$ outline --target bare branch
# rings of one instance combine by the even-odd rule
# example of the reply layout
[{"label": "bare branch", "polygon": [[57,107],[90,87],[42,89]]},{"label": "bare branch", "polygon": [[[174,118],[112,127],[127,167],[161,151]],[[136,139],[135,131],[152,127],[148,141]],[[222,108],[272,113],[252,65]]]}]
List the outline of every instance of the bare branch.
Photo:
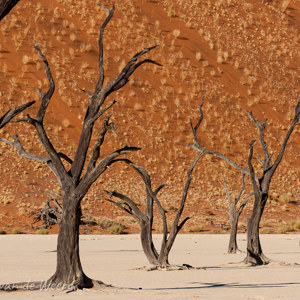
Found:
[{"label": "bare branch", "polygon": [[[75,182],[79,181],[86,159],[88,149],[90,144],[94,123],[95,119],[99,118],[98,112],[100,108],[103,104],[110,93],[119,89],[127,83],[129,78],[132,74],[141,64],[141,63],[136,63],[140,57],[156,47],[156,46],[147,48],[133,56],[120,73],[120,74],[99,92],[98,94],[94,93],[93,98],[91,104],[88,109],[85,119],[83,127],[74,159],[74,162],[70,170]],[[159,64],[155,62],[150,60],[144,60],[142,63],[148,62]]]},{"label": "bare branch", "polygon": [[46,163],[56,176],[58,175],[56,170],[49,156],[41,156],[30,153],[25,150],[20,141],[17,135],[14,135],[13,137],[13,141],[11,141],[1,138],[0,141],[9,145],[15,148],[18,152],[19,156],[30,159],[36,161],[44,163]]},{"label": "bare branch", "polygon": [[165,184],[162,184],[157,188],[156,189],[154,192],[156,196],[160,191],[162,188],[166,186]]},{"label": "bare branch", "polygon": [[[147,220],[146,216],[140,210],[134,202],[128,197],[122,194],[115,191],[104,191],[109,195],[109,199],[105,198],[104,199],[110,202],[111,202],[127,212],[128,213],[132,215],[137,217],[139,220],[140,222],[141,220],[145,221]],[[112,200],[112,197],[116,197],[122,200],[122,202],[116,202]],[[130,207],[131,211],[130,211],[122,206],[123,203],[125,203]]]},{"label": "bare branch", "polygon": [[127,83],[129,78],[134,72],[138,67],[145,63],[152,63],[160,66],[162,65],[152,60],[144,60],[138,63],[136,63],[139,58],[147,53],[153,49],[154,49],[158,46],[151,46],[153,47],[146,48],[143,50],[135,54],[129,61],[117,77],[110,82],[103,90],[103,95],[105,95],[105,98],[104,98],[100,101],[99,106],[101,106],[107,96],[114,91],[115,91],[121,88]]},{"label": "bare branch", "polygon": [[229,208],[231,207],[231,203],[232,203],[230,194],[228,189],[226,180],[224,175],[222,173],[221,175],[223,179],[224,185],[220,183],[224,189],[226,194],[229,207]]},{"label": "bare branch", "polygon": [[100,156],[100,149],[104,141],[105,136],[108,131],[111,127],[109,120],[111,116],[111,114],[110,114],[106,116],[103,123],[103,126],[99,134],[98,135],[97,141],[95,142],[92,155],[87,168],[87,173],[89,173],[95,166]]},{"label": "bare branch", "polygon": [[237,203],[240,199],[241,195],[242,195],[245,188],[245,175],[243,172],[242,177],[242,185],[239,193],[236,199],[235,200],[235,206]]},{"label": "bare branch", "polygon": [[86,172],[85,174],[80,181],[76,188],[81,195],[82,193],[84,196],[90,187],[107,168],[111,165],[119,161],[120,160],[116,159],[118,156],[131,152],[140,150],[140,148],[135,147],[131,147],[125,146],[125,147],[118,150],[108,155],[100,161],[96,167],[90,172]]},{"label": "bare branch", "polygon": [[91,93],[83,89],[79,89],[86,94],[89,98],[90,102],[92,98],[92,94],[89,94]]},{"label": "bare branch", "polygon": [[[212,155],[221,159],[225,161],[237,170],[241,171],[243,173],[250,175],[250,173],[248,169],[242,167],[226,156],[216,151],[210,150],[208,150],[200,145],[197,135],[197,131],[203,119],[203,111],[204,95],[203,95],[201,104],[198,107],[200,116],[198,121],[195,127],[192,125],[192,121],[190,121],[190,123],[192,130],[193,134],[194,144],[185,144],[191,147],[195,150],[200,153],[205,152],[206,155]],[[255,178],[258,179],[256,176],[255,174]]]},{"label": "bare branch", "polygon": [[239,216],[242,212],[249,199],[254,196],[254,193],[252,193],[246,197],[241,204],[238,210],[238,211]]},{"label": "bare branch", "polygon": [[48,62],[41,50],[36,42],[34,42],[34,47],[42,59],[43,61],[47,76],[49,83],[49,87],[48,92],[44,93],[40,90],[36,88],[39,92],[40,93],[42,102],[38,112],[35,119],[39,122],[43,122],[43,119],[49,103],[55,89],[55,85]]},{"label": "bare branch", "polygon": [[196,148],[203,149],[205,148],[201,147],[197,136],[197,131],[203,119],[203,108],[205,93],[202,97],[202,101],[200,105],[198,107],[200,115],[199,119],[195,127],[193,127],[192,122],[192,120],[190,120],[190,123],[193,135],[194,141]]},{"label": "bare branch", "polygon": [[[237,170],[238,170],[245,174],[250,175],[250,173],[248,169],[242,167],[226,156],[218,152],[210,150],[205,150],[205,154],[208,155],[212,155],[221,159],[224,161],[225,161]],[[257,178],[256,176],[255,174],[255,178]]]},{"label": "bare branch", "polygon": [[192,218],[190,217],[186,217],[178,226],[178,233],[180,231],[186,222],[190,219]]},{"label": "bare branch", "polygon": [[90,97],[91,101],[97,97],[100,92],[101,91],[104,80],[103,58],[103,39],[104,31],[107,25],[111,19],[114,13],[114,5],[111,10],[103,5],[99,4],[97,4],[101,7],[107,10],[108,10],[109,13],[107,17],[100,27],[98,42],[99,51],[98,66],[99,74],[99,78],[94,91],[93,95]]},{"label": "bare branch", "polygon": [[186,184],[185,185],[181,200],[181,203],[176,215],[174,222],[174,224],[178,224],[180,218],[184,208],[188,192],[192,178],[192,174],[195,167],[200,158],[205,154],[203,151],[201,154],[200,152],[190,167],[187,174]]},{"label": "bare branch", "polygon": [[299,122],[300,114],[300,100],[298,100],[298,102],[295,108],[295,114],[293,120],[289,129],[284,140],[280,151],[273,165],[272,166],[270,171],[271,175],[272,176],[280,163],[283,157],[286,146],[289,139],[294,129],[298,123]]},{"label": "bare branch", "polygon": [[50,190],[39,190],[35,191],[29,191],[25,193],[41,193],[50,195],[52,197],[62,199],[62,196],[58,193],[54,191]]},{"label": "bare branch", "polygon": [[258,194],[259,192],[259,190],[255,180],[255,174],[254,169],[252,164],[253,150],[254,143],[256,142],[255,138],[250,144],[250,149],[248,159],[248,165],[250,173],[250,177],[253,188],[255,194]]},{"label": "bare branch", "polygon": [[90,122],[94,122],[99,118],[110,108],[118,101],[114,100],[113,100],[109,105],[100,111],[92,118]]},{"label": "bare branch", "polygon": [[3,115],[0,119],[0,129],[2,128],[9,122],[17,115],[35,103],[35,101],[32,101],[27,103],[12,109],[11,109]]},{"label": "bare branch", "polygon": [[264,131],[267,124],[267,120],[266,119],[264,123],[259,123],[254,117],[252,113],[252,111],[248,111],[248,114],[258,129],[259,131],[260,140],[264,155],[263,167],[264,169],[265,170],[269,168],[271,158],[268,152],[267,146],[264,137]]}]

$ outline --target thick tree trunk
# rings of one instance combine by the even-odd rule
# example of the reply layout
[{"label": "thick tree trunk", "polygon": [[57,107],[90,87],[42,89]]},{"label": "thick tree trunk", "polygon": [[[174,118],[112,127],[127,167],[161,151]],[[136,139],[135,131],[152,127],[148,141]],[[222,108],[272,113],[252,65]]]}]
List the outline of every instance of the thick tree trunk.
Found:
[{"label": "thick tree trunk", "polygon": [[[74,201],[68,199],[64,202],[61,222],[59,226],[59,230],[57,246],[57,265],[55,274],[49,279],[49,283],[53,283],[57,285],[61,285],[63,284],[68,285],[72,284],[76,288],[89,288],[93,286],[92,280],[85,275],[82,268],[79,255],[79,228],[81,216],[81,209],[80,204],[74,205]],[[68,202],[68,205],[64,204]]]},{"label": "thick tree trunk", "polygon": [[238,249],[237,242],[237,232],[238,222],[239,216],[237,215],[232,218],[231,219],[230,224],[231,222],[230,237],[228,249],[228,253],[232,254],[236,253]]},{"label": "thick tree trunk", "polygon": [[256,197],[251,217],[248,221],[247,230],[247,256],[245,259],[245,263],[250,263],[254,265],[261,265],[268,264],[270,261],[263,253],[261,246],[259,235],[259,226],[262,214],[263,214],[264,208],[268,198],[268,193],[262,194],[258,198]]}]

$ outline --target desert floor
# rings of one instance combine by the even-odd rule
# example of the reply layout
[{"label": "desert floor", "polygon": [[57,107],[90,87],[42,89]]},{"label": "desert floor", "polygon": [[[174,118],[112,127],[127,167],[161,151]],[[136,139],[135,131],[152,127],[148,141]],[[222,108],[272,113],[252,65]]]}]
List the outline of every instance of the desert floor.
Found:
[{"label": "desert floor", "polygon": [[[101,280],[116,287],[131,288],[137,289],[121,289],[113,288],[105,290],[86,290],[69,293],[54,290],[30,291],[0,292],[0,299],[119,299],[232,299],[299,299],[300,291],[300,266],[293,263],[300,263],[300,235],[296,234],[282,235],[261,235],[262,244],[265,254],[275,261],[271,265],[260,267],[249,267],[238,264],[244,258],[245,253],[230,255],[226,253],[228,235],[190,235],[179,235],[171,252],[170,262],[176,264],[186,263],[198,267],[205,267],[205,269],[181,271],[145,271],[136,269],[147,264],[146,260],[142,251],[138,235],[122,235],[118,236],[94,235],[81,235],[81,259],[86,274],[92,278]],[[0,284],[44,280],[54,273],[56,262],[56,235],[6,235],[0,237],[1,241],[0,254],[1,259],[0,272]],[[239,246],[243,251],[246,246],[246,235],[238,235],[238,242]],[[155,235],[155,240],[158,244],[161,236]],[[284,266],[278,262],[290,263]]]}]

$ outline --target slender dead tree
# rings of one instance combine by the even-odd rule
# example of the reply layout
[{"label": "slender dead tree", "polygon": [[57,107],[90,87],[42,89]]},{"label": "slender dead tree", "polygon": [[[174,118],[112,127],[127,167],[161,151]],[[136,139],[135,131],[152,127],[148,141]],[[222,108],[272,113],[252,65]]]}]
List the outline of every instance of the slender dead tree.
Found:
[{"label": "slender dead tree", "polygon": [[0,3],[0,22],[11,10],[20,0],[1,0]]},{"label": "slender dead tree", "polygon": [[[252,163],[253,151],[255,140],[250,143],[250,149],[248,159],[248,169],[242,167],[224,155],[215,151],[208,150],[201,146],[198,140],[196,133],[193,130],[195,145],[189,145],[199,152],[203,152],[209,155],[213,155],[220,158],[228,163],[236,169],[250,176],[252,186],[255,199],[251,216],[248,222],[247,229],[247,255],[244,262],[254,265],[268,264],[271,260],[265,256],[262,250],[259,235],[259,225],[268,197],[271,180],[278,166],[282,160],[288,141],[294,129],[299,122],[300,112],[300,99],[295,108],[295,115],[288,131],[284,139],[278,155],[273,164],[271,164],[271,160],[272,156],[270,156],[267,147],[264,136],[264,131],[267,124],[267,120],[263,123],[259,123],[254,117],[251,111],[247,111],[249,116],[257,128],[259,132],[260,141],[265,159],[257,159],[262,165],[263,172],[262,176],[258,176],[255,172]],[[199,107],[200,115],[200,119],[204,118],[202,109],[203,103],[203,99],[201,104]]]},{"label": "slender dead tree", "polygon": [[247,231],[247,257],[245,258],[245,262],[256,265],[257,264],[266,264],[271,261],[264,254],[261,247],[259,236],[259,225],[268,197],[271,180],[277,168],[282,160],[286,147],[288,141],[294,129],[299,122],[300,112],[300,99],[295,108],[295,114],[292,122],[283,142],[279,153],[273,164],[271,164],[271,160],[272,156],[270,156],[264,137],[264,131],[267,124],[267,120],[263,123],[259,123],[253,116],[251,111],[248,112],[249,116],[255,124],[259,132],[260,140],[264,155],[264,159],[259,159],[260,162],[263,168],[263,175],[259,178],[258,183],[255,179],[256,176],[254,168],[252,164],[253,151],[255,140],[252,141],[250,145],[250,150],[248,160],[248,165],[250,172],[250,177],[255,199],[252,214],[248,222]]},{"label": "slender dead tree", "polygon": [[224,184],[220,183],[225,191],[228,203],[228,210],[224,210],[220,208],[216,208],[218,209],[227,213],[228,213],[230,220],[230,236],[228,248],[228,253],[232,254],[237,252],[239,250],[237,244],[237,234],[238,224],[239,218],[242,212],[248,201],[254,194],[252,193],[245,198],[242,202],[240,201],[244,191],[245,187],[245,183],[244,179],[246,174],[242,174],[242,185],[240,190],[238,196],[233,199],[235,200],[232,200],[232,198],[228,189],[227,183],[225,178],[223,174],[221,174],[223,179],[223,183]]},{"label": "slender dead tree", "polygon": [[[190,267],[189,265],[175,266],[169,264],[169,254],[178,233],[189,218],[188,216],[180,222],[180,219],[184,208],[192,178],[192,173],[197,163],[203,154],[204,153],[199,153],[197,157],[189,168],[185,185],[181,199],[180,205],[175,217],[169,235],[168,232],[168,226],[166,214],[167,212],[162,206],[157,196],[158,192],[165,186],[161,184],[157,189],[153,190],[150,176],[143,167],[140,166],[127,159],[120,159],[124,162],[129,165],[139,174],[142,179],[146,189],[146,198],[144,199],[145,211],[144,213],[135,202],[128,197],[116,191],[105,191],[109,196],[109,198],[104,197],[104,199],[112,203],[134,217],[139,222],[141,231],[140,235],[142,247],[147,259],[151,265],[150,269],[186,269]],[[153,207],[155,203],[157,205],[163,224],[163,233],[160,251],[157,251],[156,247],[154,246],[152,234],[153,230]],[[117,198],[120,200],[113,200]]]},{"label": "slender dead tree", "polygon": [[[128,81],[131,75],[141,66],[146,63],[159,64],[151,59],[138,60],[156,46],[144,49],[133,56],[118,75],[104,87],[103,48],[103,38],[104,32],[114,13],[114,6],[110,9],[100,5],[108,11],[108,15],[100,27],[98,43],[99,49],[98,66],[99,76],[93,93],[85,92],[89,96],[90,103],[86,111],[81,133],[76,151],[73,159],[56,150],[44,128],[44,117],[55,89],[55,85],[48,62],[37,43],[35,43],[34,47],[43,61],[49,83],[49,90],[44,93],[40,88],[34,88],[39,92],[41,99],[41,104],[35,118],[29,115],[17,121],[27,123],[33,126],[43,147],[47,151],[47,156],[41,156],[29,153],[24,149],[16,134],[13,141],[1,140],[17,149],[20,155],[37,161],[46,163],[56,176],[61,186],[62,204],[62,215],[59,227],[57,246],[57,262],[55,274],[47,282],[57,286],[72,284],[73,288],[89,288],[102,283],[89,278],[83,271],[79,255],[79,228],[81,217],[81,202],[91,186],[108,167],[116,162],[118,157],[129,152],[139,151],[139,148],[127,146],[101,158],[101,150],[106,134],[114,126],[110,121],[111,115],[106,115],[102,128],[98,135],[95,144],[91,145],[91,140],[95,122],[111,107],[115,104],[115,100],[104,107],[105,102],[110,94],[122,88]],[[89,160],[86,158],[90,145],[92,149]]]}]

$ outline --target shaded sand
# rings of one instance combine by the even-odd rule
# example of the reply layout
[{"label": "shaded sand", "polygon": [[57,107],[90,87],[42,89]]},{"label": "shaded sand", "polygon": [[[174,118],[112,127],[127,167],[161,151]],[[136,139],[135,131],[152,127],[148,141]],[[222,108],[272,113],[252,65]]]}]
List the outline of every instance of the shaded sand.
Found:
[{"label": "shaded sand", "polygon": [[[155,271],[149,272],[135,269],[147,264],[146,260],[142,251],[138,235],[106,236],[99,235],[81,236],[81,255],[83,267],[87,275],[118,287],[143,289],[139,290],[120,289],[96,290],[84,290],[66,294],[65,292],[49,290],[45,291],[15,292],[0,292],[0,299],[136,299],[259,299],[299,299],[300,291],[300,267],[292,264],[300,262],[300,248],[299,243],[300,235],[261,235],[262,244],[265,254],[277,262],[283,261],[292,265],[285,266],[275,263],[269,266],[257,267],[248,267],[237,264],[229,264],[239,262],[245,257],[244,253],[233,255],[225,254],[229,235],[179,235],[170,256],[170,262],[176,264],[186,263],[198,267],[207,267],[205,269],[182,271]],[[1,241],[0,254],[1,259],[0,272],[0,284],[7,283],[30,281],[45,280],[55,271],[56,257],[56,235],[43,236],[33,235],[9,235],[0,237]],[[238,235],[238,243],[241,249],[245,249],[246,244],[245,235]],[[159,235],[154,238],[159,242]]]}]

